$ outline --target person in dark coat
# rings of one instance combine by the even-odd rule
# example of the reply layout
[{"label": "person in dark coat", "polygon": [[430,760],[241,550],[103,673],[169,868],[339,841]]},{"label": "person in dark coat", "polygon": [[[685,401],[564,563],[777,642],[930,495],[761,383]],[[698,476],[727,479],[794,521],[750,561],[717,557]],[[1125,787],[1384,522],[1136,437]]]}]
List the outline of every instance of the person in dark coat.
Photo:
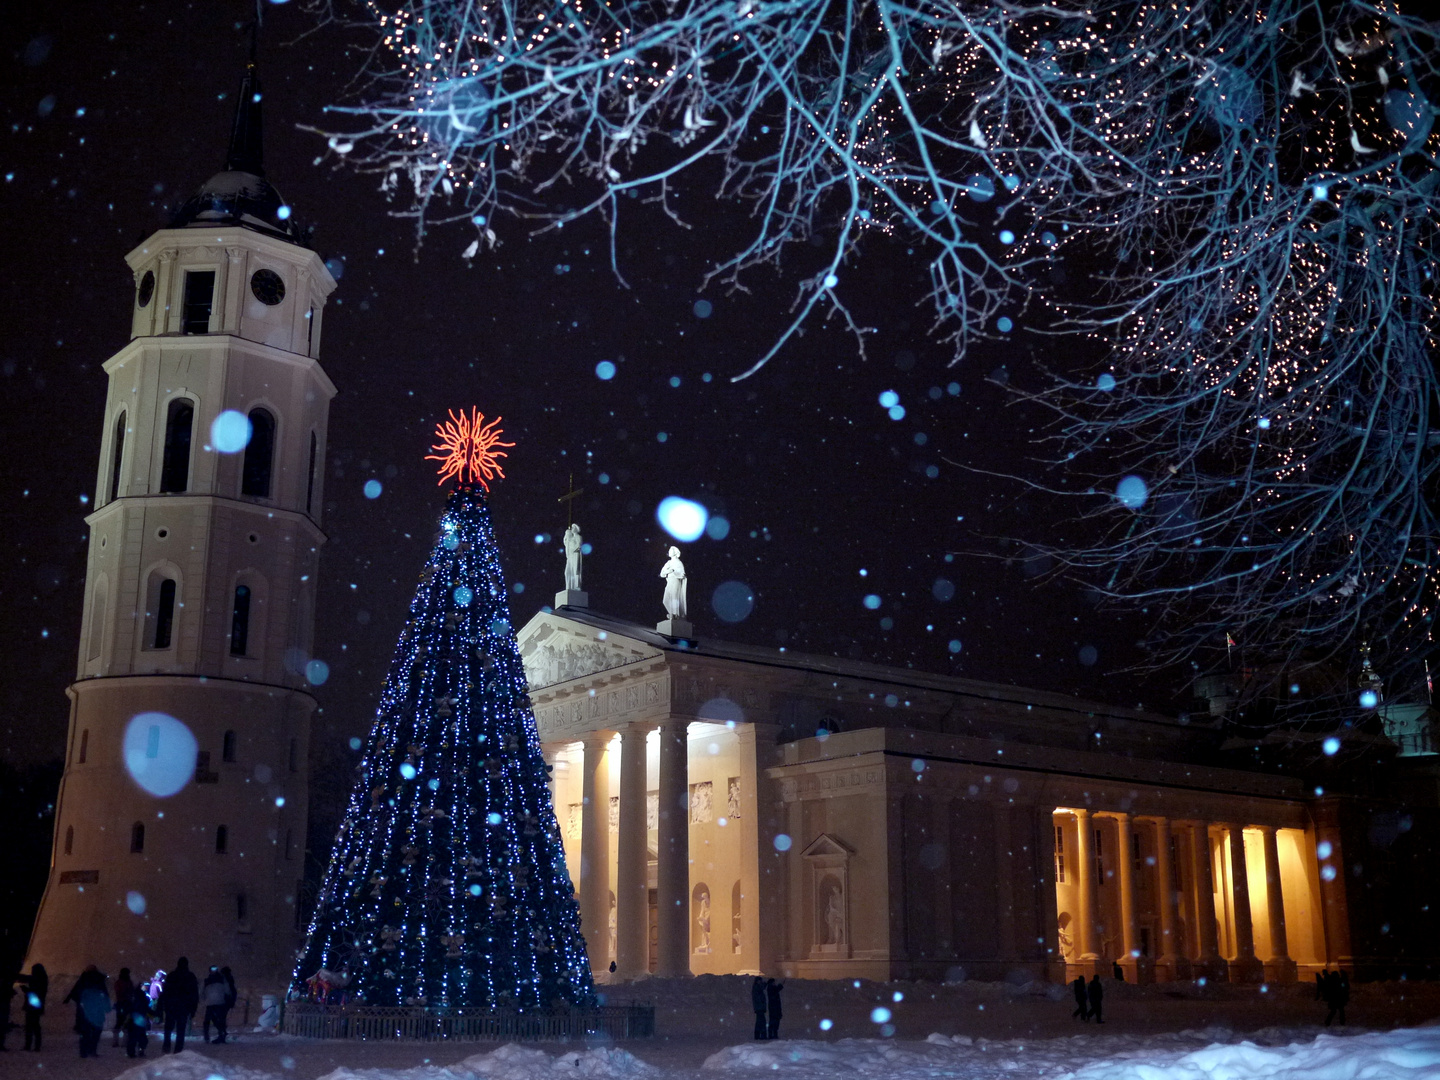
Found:
[{"label": "person in dark coat", "polygon": [[79,1034],[79,1054],[81,1058],[98,1056],[98,1045],[111,1004],[105,977],[93,963],[85,968],[62,1002],[75,1004],[75,1021],[74,1030]]},{"label": "person in dark coat", "polygon": [[187,958],[182,956],[178,959],[174,970],[166,976],[158,1005],[164,1022],[164,1036],[162,1053],[170,1053],[172,1032],[175,1036],[174,1053],[183,1052],[185,1036],[190,1022],[198,1007],[200,998],[198,981],[194,973],[190,970]]},{"label": "person in dark coat", "polygon": [[752,1007],[755,1014],[755,1020],[754,1039],[763,1041],[767,1036],[767,1021],[766,1016],[767,1002],[766,987],[764,979],[757,975],[753,980],[751,992],[752,996]]},{"label": "person in dark coat", "polygon": [[1346,1024],[1345,1010],[1350,994],[1348,975],[1342,971],[1334,971],[1326,974],[1322,987],[1322,997],[1329,1009],[1323,1025],[1328,1027],[1338,1014],[1338,1022],[1342,1025]]},{"label": "person in dark coat", "polygon": [[142,984],[134,984],[122,1010],[124,1021],[126,1055],[131,1058],[138,1056],[144,1057],[148,1042],[148,1036],[153,1010],[152,1003],[146,986]]},{"label": "person in dark coat", "polygon": [[24,1050],[41,1051],[42,1042],[41,1019],[44,1013],[49,984],[48,974],[43,964],[35,963],[29,976],[21,976],[19,981],[24,984]]},{"label": "person in dark coat", "polygon": [[228,966],[222,966],[220,972],[225,981],[227,989],[224,1019],[228,1031],[228,1014],[236,1005],[238,1001],[238,991],[232,971]]},{"label": "person in dark coat", "polygon": [[767,1039],[778,1039],[780,1022],[783,1016],[780,992],[784,989],[783,984],[778,984],[771,978],[766,980],[766,1000],[768,1012]]},{"label": "person in dark coat", "polygon": [[1072,989],[1077,1006],[1071,1016],[1088,1022],[1089,1017],[1089,1010],[1087,992],[1085,980],[1082,974],[1072,984]]},{"label": "person in dark coat", "polygon": [[201,989],[201,1001],[205,1008],[202,1029],[204,1042],[211,1043],[210,1030],[212,1023],[218,1031],[214,1043],[224,1043],[226,1039],[226,1021],[228,990],[224,977],[217,967],[212,966]]},{"label": "person in dark coat", "polygon": [[113,1034],[112,1047],[119,1047],[120,1039],[125,1027],[125,1013],[133,988],[129,967],[122,967],[117,978],[114,995],[114,1006],[115,1018]]},{"label": "person in dark coat", "polygon": [[1089,1012],[1095,1019],[1097,1023],[1103,1023],[1103,999],[1104,991],[1100,978],[1096,973],[1092,978],[1088,986],[1088,1004]]}]

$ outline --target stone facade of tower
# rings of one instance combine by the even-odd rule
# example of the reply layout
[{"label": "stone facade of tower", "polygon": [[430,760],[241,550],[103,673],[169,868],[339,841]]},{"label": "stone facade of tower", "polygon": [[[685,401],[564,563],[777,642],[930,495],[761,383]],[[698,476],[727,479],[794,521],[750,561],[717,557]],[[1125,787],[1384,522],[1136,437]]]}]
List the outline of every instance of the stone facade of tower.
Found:
[{"label": "stone facade of tower", "polygon": [[[321,309],[336,284],[319,257],[304,244],[258,165],[258,90],[241,93],[256,115],[238,118],[229,168],[212,179],[171,228],[158,231],[126,257],[137,281],[130,341],[103,366],[109,378],[88,559],[84,614],[50,876],[26,963],[43,962],[59,985],[93,961],[113,975],[122,965],[145,977],[186,954],[194,968],[230,964],[244,994],[283,990],[299,937],[294,912],[304,865],[310,719],[315,706],[307,680],[315,611],[328,405],[336,390],[318,363]],[[144,785],[168,770],[184,774],[179,791],[159,796]],[[241,139],[252,139],[253,161],[235,159]]]}]

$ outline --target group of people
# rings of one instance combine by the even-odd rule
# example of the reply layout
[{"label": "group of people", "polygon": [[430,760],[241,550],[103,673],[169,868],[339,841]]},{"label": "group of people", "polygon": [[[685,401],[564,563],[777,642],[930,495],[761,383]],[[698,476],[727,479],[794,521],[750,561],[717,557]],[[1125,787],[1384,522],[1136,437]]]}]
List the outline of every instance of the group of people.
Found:
[{"label": "group of people", "polygon": [[[203,1038],[208,1043],[226,1043],[228,1035],[228,1015],[239,997],[230,967],[211,967],[202,985],[184,957],[180,957],[173,969],[143,981],[133,980],[129,968],[121,968],[111,995],[108,977],[92,963],[81,974],[61,1004],[74,1004],[80,1057],[96,1057],[109,1014],[115,1013],[113,1046],[118,1047],[123,1036],[128,1057],[145,1056],[153,1021],[160,1020],[163,1033],[162,1053],[182,1052],[193,1015],[204,1005]],[[5,989],[3,1022],[0,1026],[0,1050],[4,1050],[5,1035],[9,1027],[10,1002],[18,991],[23,997],[25,1051],[40,1051],[42,1043],[41,1019],[44,1015],[50,980],[43,965],[36,963],[29,974],[17,976]],[[209,1035],[212,1025],[217,1032],[213,1041]]]},{"label": "group of people", "polygon": [[1093,1017],[1097,1023],[1103,1023],[1103,1002],[1104,990],[1099,974],[1094,974],[1088,984],[1082,974],[1071,983],[1077,1007],[1071,1015],[1087,1023]]},{"label": "group of people", "polygon": [[774,1039],[778,1038],[780,1022],[783,1014],[780,994],[784,987],[772,978],[768,980],[756,975],[752,985],[752,1005],[755,1016],[754,1039],[759,1040]]}]

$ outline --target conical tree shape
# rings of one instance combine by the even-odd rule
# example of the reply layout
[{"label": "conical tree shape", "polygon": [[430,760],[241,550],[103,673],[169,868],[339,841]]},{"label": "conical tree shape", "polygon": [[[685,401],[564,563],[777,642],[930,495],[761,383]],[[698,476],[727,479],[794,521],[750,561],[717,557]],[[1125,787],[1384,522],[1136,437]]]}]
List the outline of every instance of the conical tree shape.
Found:
[{"label": "conical tree shape", "polygon": [[514,631],[486,496],[471,486],[452,493],[398,644],[294,980],[297,988],[321,969],[348,974],[347,995],[372,1005],[496,1006],[526,1009],[590,1002],[592,979]]}]

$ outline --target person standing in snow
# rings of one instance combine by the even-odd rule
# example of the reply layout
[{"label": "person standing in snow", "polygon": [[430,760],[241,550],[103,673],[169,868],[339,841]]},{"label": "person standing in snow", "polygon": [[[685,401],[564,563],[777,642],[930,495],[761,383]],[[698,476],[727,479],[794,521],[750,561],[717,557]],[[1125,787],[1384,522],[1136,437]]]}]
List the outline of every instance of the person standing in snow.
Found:
[{"label": "person standing in snow", "polygon": [[23,1007],[24,1023],[24,1050],[40,1051],[42,1044],[41,1018],[44,1014],[49,983],[48,974],[43,964],[35,963],[28,976],[20,976],[18,980],[23,986],[24,1003]]},{"label": "person standing in snow", "polygon": [[1342,971],[1328,972],[1322,984],[1322,996],[1329,1009],[1323,1025],[1329,1027],[1338,1014],[1338,1020],[1341,1025],[1346,1024],[1345,1009],[1348,1002],[1350,992],[1348,976]]},{"label": "person standing in snow", "polygon": [[1103,1023],[1103,997],[1104,991],[1099,975],[1093,975],[1088,987],[1088,1006],[1089,1012],[1095,1019],[1097,1023]]},{"label": "person standing in snow", "polygon": [[228,991],[224,978],[217,967],[212,966],[204,982],[201,992],[201,1001],[205,1008],[202,1030],[202,1038],[206,1043],[210,1043],[210,1028],[213,1023],[217,1032],[217,1037],[212,1041],[223,1044],[226,1040],[226,1002]]},{"label": "person standing in snow", "polygon": [[148,1042],[148,1033],[153,1007],[146,985],[134,984],[128,996],[120,1004],[125,1026],[125,1047],[127,1056],[134,1059],[137,1055],[144,1057]]},{"label": "person standing in snow", "polygon": [[1088,1022],[1089,1016],[1088,1000],[1085,981],[1083,975],[1078,977],[1071,985],[1077,1006],[1071,1016]]},{"label": "person standing in snow", "polygon": [[754,1040],[764,1040],[767,1036],[767,1027],[766,1010],[767,1004],[766,987],[764,979],[757,975],[753,981],[751,990],[752,998],[752,1006],[755,1016]]},{"label": "person standing in snow", "polygon": [[232,971],[228,966],[221,966],[220,973],[225,982],[227,989],[224,1014],[222,1018],[228,1033],[228,1014],[236,1005],[238,1001],[238,991]]},{"label": "person standing in snow", "polygon": [[199,991],[198,980],[191,970],[186,957],[180,957],[174,970],[166,976],[158,1004],[163,1017],[164,1027],[163,1053],[170,1053],[172,1032],[175,1036],[174,1053],[183,1052],[188,1025],[199,1005]]},{"label": "person standing in snow", "polygon": [[767,1039],[778,1039],[779,1027],[783,1015],[780,995],[784,984],[777,984],[772,977],[766,981],[766,1001],[768,1009]]},{"label": "person standing in snow", "polygon": [[89,964],[78,978],[63,1002],[75,1004],[75,1021],[74,1030],[79,1034],[79,1057],[84,1058],[98,1056],[98,1044],[111,1005],[104,976],[95,964]]},{"label": "person standing in snow", "polygon": [[121,1035],[125,1025],[125,1014],[133,989],[133,985],[129,967],[121,967],[115,986],[114,1003],[115,1020],[113,1034],[112,1047],[119,1047]]}]

